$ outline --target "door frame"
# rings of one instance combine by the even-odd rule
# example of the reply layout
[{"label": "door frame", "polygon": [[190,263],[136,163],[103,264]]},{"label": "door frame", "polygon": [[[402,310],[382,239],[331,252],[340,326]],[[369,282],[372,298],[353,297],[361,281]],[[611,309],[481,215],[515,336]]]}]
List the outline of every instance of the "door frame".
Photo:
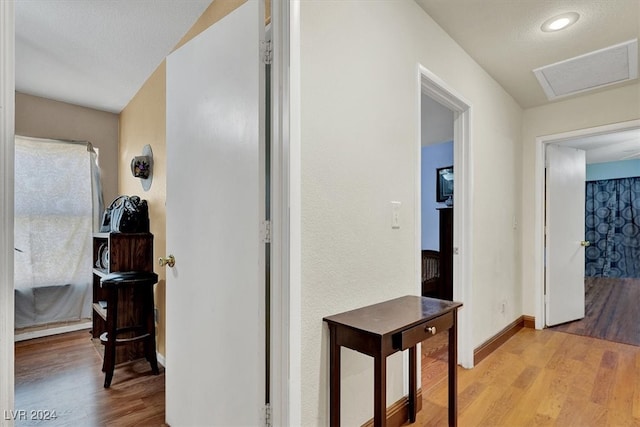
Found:
[{"label": "door frame", "polygon": [[[421,158],[420,97],[424,94],[454,112],[454,139],[453,143],[455,180],[454,205],[458,208],[454,212],[454,228],[453,245],[454,249],[453,266],[453,299],[463,303],[463,308],[458,311],[458,361],[465,368],[473,368],[474,362],[472,304],[473,275],[472,250],[473,173],[471,135],[472,105],[435,74],[418,63],[418,88],[417,92],[418,112],[418,125],[416,143],[416,156],[417,160],[415,218],[420,218],[421,212]],[[415,243],[416,249],[415,265],[417,289],[420,289],[421,273],[421,223],[418,219],[415,223]]]},{"label": "door frame", "polygon": [[567,140],[578,138],[612,133],[640,128],[640,119],[563,132],[539,137],[536,138],[535,173],[534,231],[534,284],[535,306],[535,329],[543,329],[546,324],[545,295],[545,243],[544,234],[545,224],[544,220],[546,207],[545,192],[545,166],[547,146],[553,143],[557,144]]},{"label": "door frame", "polygon": [[[14,0],[0,1],[0,164],[0,291],[0,349],[0,411],[5,414],[14,409],[14,267],[13,261],[14,243],[13,229],[14,215],[14,145],[15,109],[15,63]],[[13,426],[13,420],[1,420],[0,424]]]},{"label": "door frame", "polygon": [[299,109],[292,95],[295,87],[291,84],[299,70],[299,62],[291,61],[291,47],[300,39],[294,32],[299,21],[299,7],[298,3],[271,1],[271,35],[273,55],[271,65],[271,247],[270,279],[271,283],[270,309],[271,317],[270,394],[271,417],[272,425],[300,425],[300,394],[299,390],[300,378],[300,317],[292,318],[293,313],[300,313],[300,295],[299,288],[292,290],[290,283],[300,283],[299,258],[300,254],[299,235],[299,187],[299,161],[292,161],[299,149],[291,129],[292,117]]}]

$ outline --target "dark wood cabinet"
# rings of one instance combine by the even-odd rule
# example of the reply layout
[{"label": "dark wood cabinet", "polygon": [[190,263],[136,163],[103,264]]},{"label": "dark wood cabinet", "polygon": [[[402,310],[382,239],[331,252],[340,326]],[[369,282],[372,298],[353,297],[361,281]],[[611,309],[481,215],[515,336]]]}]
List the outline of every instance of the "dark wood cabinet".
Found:
[{"label": "dark wood cabinet", "polygon": [[[109,273],[131,271],[138,271],[153,272],[153,235],[149,233],[95,233],[93,237],[93,297],[92,336],[96,341],[107,329],[107,311],[106,307],[107,291],[101,287],[100,280]],[[132,291],[119,291],[117,320],[118,326],[133,325],[139,323],[141,303],[139,294]],[[130,360],[134,360],[144,356],[144,352],[141,343],[135,343],[131,345],[119,346],[116,351],[116,363],[120,363]]]},{"label": "dark wood cabinet", "polygon": [[449,300],[453,300],[453,217],[454,209],[450,207],[445,208],[439,208],[439,235],[440,257],[440,261],[439,299]]}]

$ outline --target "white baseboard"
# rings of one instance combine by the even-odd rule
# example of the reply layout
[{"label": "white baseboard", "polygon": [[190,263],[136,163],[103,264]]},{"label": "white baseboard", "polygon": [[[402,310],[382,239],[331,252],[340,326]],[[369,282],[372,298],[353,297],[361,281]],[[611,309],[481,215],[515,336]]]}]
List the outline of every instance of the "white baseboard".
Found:
[{"label": "white baseboard", "polygon": [[159,364],[166,368],[166,364],[165,357],[161,354],[158,352],[156,352],[157,356],[157,360]]},{"label": "white baseboard", "polygon": [[92,323],[89,319],[88,321],[76,323],[72,324],[37,330],[24,332],[15,334],[14,338],[15,342],[38,338],[70,332],[86,329],[92,329]]}]

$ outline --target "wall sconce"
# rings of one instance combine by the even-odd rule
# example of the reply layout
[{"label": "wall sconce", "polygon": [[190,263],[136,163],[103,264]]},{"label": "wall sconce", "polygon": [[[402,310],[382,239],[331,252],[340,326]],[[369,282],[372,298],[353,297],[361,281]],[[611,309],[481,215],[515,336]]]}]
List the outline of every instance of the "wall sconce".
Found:
[{"label": "wall sconce", "polygon": [[150,144],[143,146],[142,155],[134,157],[131,162],[131,171],[133,176],[140,179],[144,191],[148,191],[151,186],[153,175],[153,155]]}]

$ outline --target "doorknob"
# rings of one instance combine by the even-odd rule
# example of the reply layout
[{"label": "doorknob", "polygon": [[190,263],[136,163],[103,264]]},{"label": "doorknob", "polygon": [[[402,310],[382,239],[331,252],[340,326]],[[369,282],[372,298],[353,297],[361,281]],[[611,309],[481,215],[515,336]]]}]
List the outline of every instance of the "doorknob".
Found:
[{"label": "doorknob", "polygon": [[580,242],[581,246],[586,247],[590,246],[590,242],[588,241],[584,241],[584,240]]},{"label": "doorknob", "polygon": [[175,257],[171,254],[167,257],[161,257],[158,259],[159,265],[163,267],[166,266],[170,267],[174,267],[175,263]]}]

